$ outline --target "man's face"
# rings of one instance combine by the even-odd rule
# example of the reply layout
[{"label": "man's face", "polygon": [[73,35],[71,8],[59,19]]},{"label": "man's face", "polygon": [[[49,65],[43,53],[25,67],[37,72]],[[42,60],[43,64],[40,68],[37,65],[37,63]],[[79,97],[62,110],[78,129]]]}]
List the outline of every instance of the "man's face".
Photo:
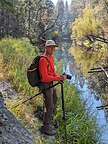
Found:
[{"label": "man's face", "polygon": [[53,55],[55,51],[56,47],[55,49],[55,46],[50,46],[46,48],[46,51],[48,55]]}]

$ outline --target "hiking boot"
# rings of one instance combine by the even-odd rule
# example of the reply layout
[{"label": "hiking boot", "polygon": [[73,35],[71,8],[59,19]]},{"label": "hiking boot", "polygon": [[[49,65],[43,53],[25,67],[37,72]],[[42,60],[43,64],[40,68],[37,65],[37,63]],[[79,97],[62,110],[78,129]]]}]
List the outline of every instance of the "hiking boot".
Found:
[{"label": "hiking boot", "polygon": [[53,136],[56,135],[56,130],[51,126],[42,126],[40,130],[42,134],[45,134],[49,136]]}]

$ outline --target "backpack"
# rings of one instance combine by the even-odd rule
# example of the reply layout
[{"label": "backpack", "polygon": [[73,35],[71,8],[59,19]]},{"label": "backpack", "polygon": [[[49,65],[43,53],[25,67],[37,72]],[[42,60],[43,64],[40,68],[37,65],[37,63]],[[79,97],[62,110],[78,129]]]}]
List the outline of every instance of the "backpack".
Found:
[{"label": "backpack", "polygon": [[29,67],[28,66],[27,72],[27,76],[29,84],[33,87],[38,86],[36,87],[40,86],[40,82],[41,84],[40,80],[41,78],[39,72],[39,61],[41,57],[45,57],[47,60],[49,62],[47,58],[48,57],[42,56],[39,56],[35,57],[35,58]]}]

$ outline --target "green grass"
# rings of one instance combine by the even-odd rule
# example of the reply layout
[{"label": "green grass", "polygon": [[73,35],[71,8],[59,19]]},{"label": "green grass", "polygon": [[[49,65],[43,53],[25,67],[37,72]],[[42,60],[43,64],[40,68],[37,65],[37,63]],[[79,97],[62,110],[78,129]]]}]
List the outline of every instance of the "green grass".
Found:
[{"label": "green grass", "polygon": [[[33,47],[30,43],[28,39],[24,39],[24,38],[22,39],[2,39],[0,42],[0,53],[2,53],[4,61],[7,71],[5,71],[9,80],[12,84],[13,86],[20,95],[19,97],[24,100],[37,93],[38,93],[38,90],[36,88],[32,88],[29,84],[27,78],[27,69],[28,67],[31,63],[33,59],[38,53],[37,48]],[[33,112],[36,108],[36,104],[39,103],[39,104],[41,103],[41,99],[40,98],[36,98],[35,100],[34,98],[32,102]],[[16,111],[15,109],[14,111]],[[27,104],[28,106],[28,103]]]},{"label": "green grass", "polygon": [[[87,112],[86,107],[81,100],[79,95],[80,95],[77,90],[74,86],[71,86],[67,83],[65,83],[64,86],[64,92],[65,102],[66,116],[67,134],[68,144],[99,144],[100,138],[99,140],[100,134],[100,130],[96,122],[96,118],[91,115]],[[62,119],[62,112],[60,104],[58,108],[57,118],[60,122],[61,126],[58,131],[59,135],[58,134],[58,139],[57,144],[63,144],[64,142],[64,124]]]},{"label": "green grass", "polygon": [[32,60],[37,54],[36,52],[35,54],[35,49],[26,38],[24,41],[23,39],[4,39],[0,41],[0,51],[3,55],[5,65],[6,64],[8,72],[8,76],[9,80],[11,80],[13,84],[16,88],[18,92],[22,92],[28,94],[32,94],[32,90],[28,83],[26,75],[27,68],[30,64]]}]

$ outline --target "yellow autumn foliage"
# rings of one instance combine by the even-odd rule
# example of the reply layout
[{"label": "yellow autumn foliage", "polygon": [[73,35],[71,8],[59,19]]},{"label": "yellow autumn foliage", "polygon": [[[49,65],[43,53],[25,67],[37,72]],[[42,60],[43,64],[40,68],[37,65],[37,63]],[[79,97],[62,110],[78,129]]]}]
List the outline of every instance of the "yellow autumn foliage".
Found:
[{"label": "yellow autumn foliage", "polygon": [[76,39],[79,39],[85,36],[93,34],[98,34],[100,32],[101,28],[101,22],[98,20],[96,18],[94,14],[94,13],[93,9],[87,7],[87,9],[86,7],[83,11],[83,15],[74,21],[76,22],[73,23],[72,30],[73,34]]},{"label": "yellow autumn foliage", "polygon": [[72,29],[73,34],[72,35],[76,40],[76,42],[77,44],[71,47],[70,52],[74,57],[77,63],[77,64],[81,66],[81,71],[82,69],[83,74],[87,76],[90,69],[94,67],[99,67],[99,65],[105,65],[105,59],[107,59],[108,55],[108,46],[107,44],[103,42],[97,41],[96,40],[91,42],[88,38],[87,40],[87,36],[92,34],[93,35],[99,35],[101,31],[102,24],[101,23],[97,18],[93,9],[89,8],[85,8],[81,17],[77,18],[73,24]]},{"label": "yellow autumn foliage", "polygon": [[72,48],[71,47],[70,52],[74,57],[75,59],[77,64],[80,65],[81,65],[81,70],[85,76],[88,76],[88,72],[91,68],[96,67],[100,66],[99,65],[104,63],[104,60],[108,55],[107,45],[104,44],[102,48],[92,53],[86,53],[79,47]]}]

